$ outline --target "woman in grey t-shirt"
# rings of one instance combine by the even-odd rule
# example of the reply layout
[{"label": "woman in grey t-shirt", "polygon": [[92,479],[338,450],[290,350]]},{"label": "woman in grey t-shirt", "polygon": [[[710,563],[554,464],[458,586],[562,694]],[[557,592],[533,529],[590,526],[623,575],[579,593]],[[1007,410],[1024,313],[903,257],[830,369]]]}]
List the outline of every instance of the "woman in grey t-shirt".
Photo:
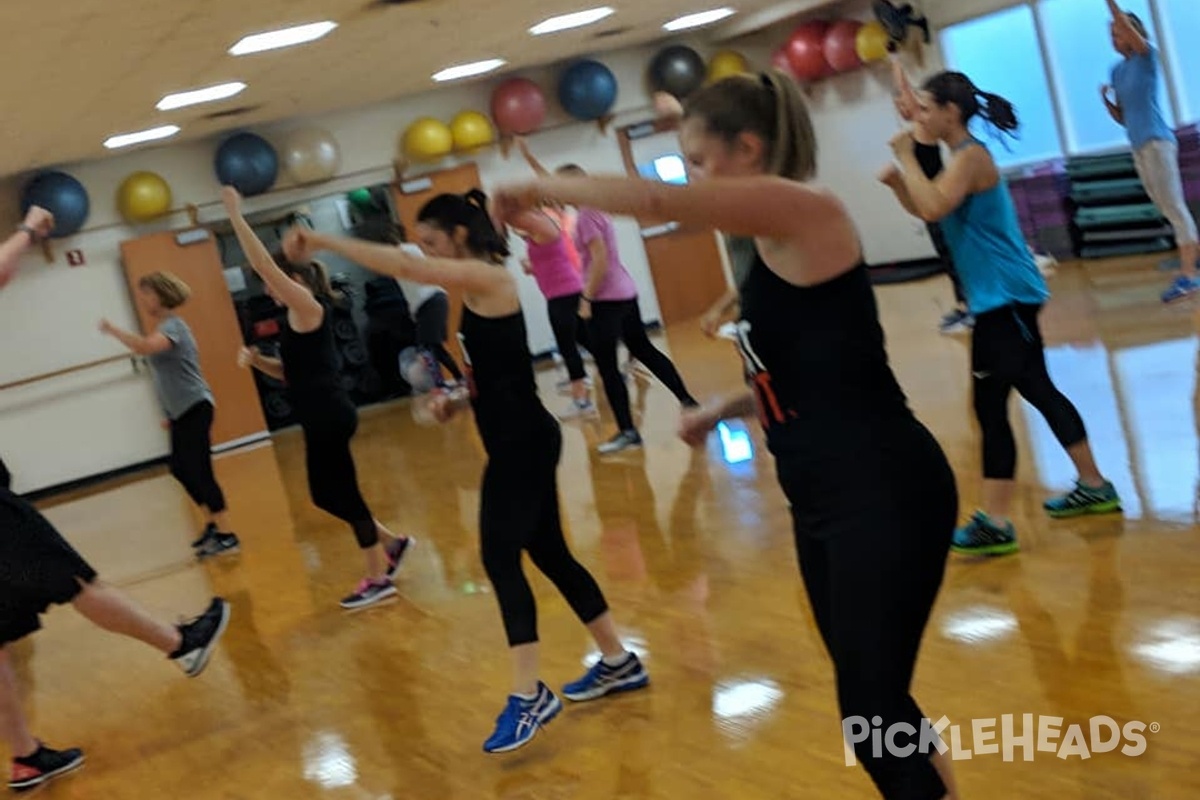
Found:
[{"label": "woman in grey t-shirt", "polygon": [[146,336],[129,333],[102,319],[100,326],[102,332],[117,339],[133,352],[148,357],[160,403],[166,416],[171,437],[170,471],[207,516],[208,523],[202,536],[192,544],[200,557],[236,551],[240,546],[237,537],[229,531],[224,495],[214,475],[211,452],[211,431],[214,415],[214,397],[201,372],[197,345],[188,325],[173,312],[185,303],[192,291],[184,282],[170,273],[156,272],[140,278],[136,297],[141,308],[158,322],[157,331]]}]

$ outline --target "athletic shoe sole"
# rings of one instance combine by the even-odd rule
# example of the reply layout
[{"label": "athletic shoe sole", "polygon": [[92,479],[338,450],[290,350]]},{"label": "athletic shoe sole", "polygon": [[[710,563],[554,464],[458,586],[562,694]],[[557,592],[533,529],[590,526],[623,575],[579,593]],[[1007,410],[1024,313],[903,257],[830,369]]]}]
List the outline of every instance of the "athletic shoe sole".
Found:
[{"label": "athletic shoe sole", "polygon": [[1123,511],[1120,501],[1115,500],[1103,503],[1095,504],[1084,507],[1071,509],[1055,510],[1046,508],[1048,515],[1057,519],[1071,518],[1083,516],[1115,513]]},{"label": "athletic shoe sole", "polygon": [[627,679],[584,692],[571,694],[563,691],[563,696],[575,702],[584,702],[600,698],[609,695],[638,690],[647,687],[650,681],[648,675],[644,674],[638,677]]},{"label": "athletic shoe sole", "polygon": [[10,782],[8,785],[9,789],[17,792],[24,791],[40,786],[54,779],[78,770],[84,766],[85,756],[81,755],[79,759],[51,772],[42,774],[34,778],[25,781],[17,782]]},{"label": "athletic shoe sole", "polygon": [[397,596],[398,592],[393,585],[372,596],[371,598],[349,603],[343,601],[339,604],[343,609],[350,610],[358,610],[372,606],[390,598]]},{"label": "athletic shoe sole", "polygon": [[989,545],[978,547],[967,547],[951,544],[951,550],[956,553],[966,555],[1004,555],[1014,553],[1019,550],[1019,546],[1017,542]]}]

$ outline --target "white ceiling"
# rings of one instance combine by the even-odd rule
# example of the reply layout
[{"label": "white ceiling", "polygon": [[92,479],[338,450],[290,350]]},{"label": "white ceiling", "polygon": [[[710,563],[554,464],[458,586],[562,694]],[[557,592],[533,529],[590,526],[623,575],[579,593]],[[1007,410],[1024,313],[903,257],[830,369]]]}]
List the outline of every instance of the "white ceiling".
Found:
[{"label": "white ceiling", "polygon": [[[184,130],[173,141],[208,137],[223,130],[379,102],[432,88],[431,75],[445,66],[492,57],[506,58],[511,69],[550,63],[575,56],[645,43],[670,36],[661,27],[669,18],[730,3],[741,12],[731,23],[750,27],[830,3],[826,0],[471,0],[418,0],[406,5],[389,5],[378,0],[1,0],[0,25],[6,38],[0,56],[0,109],[0,177],[44,166],[107,155],[101,143],[110,136],[165,124],[179,124]],[[226,54],[230,46],[247,34],[326,19],[340,23],[335,32],[314,44],[237,58]],[[158,113],[154,106],[165,94],[235,80],[244,81],[250,88],[230,100]],[[543,37],[531,37],[526,30],[544,18],[597,5],[612,5],[618,12],[597,25]],[[238,116],[210,119],[207,115],[247,107],[252,110]],[[596,34],[620,29],[619,34],[596,39]]]}]

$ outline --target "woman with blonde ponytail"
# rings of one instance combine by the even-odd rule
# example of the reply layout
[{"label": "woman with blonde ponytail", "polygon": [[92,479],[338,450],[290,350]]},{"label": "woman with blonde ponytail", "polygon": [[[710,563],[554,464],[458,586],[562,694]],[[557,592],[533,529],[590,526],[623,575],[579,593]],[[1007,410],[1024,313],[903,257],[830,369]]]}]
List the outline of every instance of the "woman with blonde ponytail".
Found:
[{"label": "woman with blonde ponytail", "polygon": [[[705,87],[687,101],[680,136],[692,179],[686,187],[633,178],[558,176],[500,190],[495,201],[501,214],[513,214],[541,202],[554,201],[642,218],[668,219],[754,239],[757,255],[742,286],[737,338],[751,391],[684,415],[680,436],[698,446],[722,418],[758,414],[776,463],[781,489],[790,502],[801,572],[821,635],[834,663],[844,728],[859,760],[885,799],[934,800],[956,797],[948,761],[930,746],[929,723],[909,692],[922,635],[941,583],[959,502],[953,474],[939,444],[913,415],[889,365],[877,308],[857,232],[843,204],[831,193],[805,184],[816,175],[818,143],[803,97],[793,81],[775,70],[760,75],[731,77]],[[896,745],[879,754],[864,735],[878,717]]]}]

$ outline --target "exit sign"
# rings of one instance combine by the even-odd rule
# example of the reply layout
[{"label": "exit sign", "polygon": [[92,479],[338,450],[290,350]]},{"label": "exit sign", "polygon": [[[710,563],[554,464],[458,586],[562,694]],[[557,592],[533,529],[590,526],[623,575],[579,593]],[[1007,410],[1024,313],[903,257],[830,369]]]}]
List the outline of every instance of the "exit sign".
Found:
[{"label": "exit sign", "polygon": [[86,261],[83,251],[79,249],[75,249],[66,251],[66,258],[69,266],[76,267],[84,265]]}]

